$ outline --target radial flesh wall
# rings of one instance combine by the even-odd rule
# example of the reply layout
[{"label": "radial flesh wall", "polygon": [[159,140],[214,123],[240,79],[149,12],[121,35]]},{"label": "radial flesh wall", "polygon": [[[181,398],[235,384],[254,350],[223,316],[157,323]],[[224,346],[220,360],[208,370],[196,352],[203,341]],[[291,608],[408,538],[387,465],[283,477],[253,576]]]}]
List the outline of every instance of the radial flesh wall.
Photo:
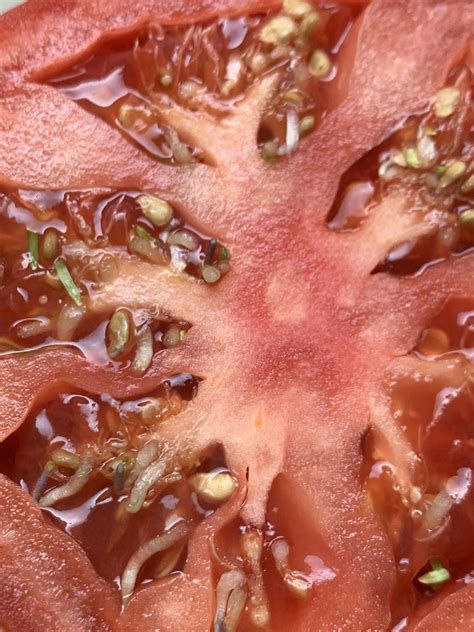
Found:
[{"label": "radial flesh wall", "polygon": [[474,487],[474,276],[473,5],[467,1],[370,1],[158,0],[32,0],[0,18],[0,376],[0,628],[17,632],[34,630],[226,632],[472,630],[474,626]]}]

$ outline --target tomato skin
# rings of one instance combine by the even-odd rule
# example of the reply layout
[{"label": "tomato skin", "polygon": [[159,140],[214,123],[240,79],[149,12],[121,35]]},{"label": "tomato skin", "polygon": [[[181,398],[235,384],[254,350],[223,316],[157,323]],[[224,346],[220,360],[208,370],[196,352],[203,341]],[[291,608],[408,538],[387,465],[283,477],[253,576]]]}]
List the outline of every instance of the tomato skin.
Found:
[{"label": "tomato skin", "polygon": [[462,632],[473,628],[474,622],[474,590],[470,584],[456,590],[448,596],[444,595],[437,599],[419,614],[408,629],[414,632],[427,632],[430,630],[445,630],[449,629],[458,632]]},{"label": "tomato skin", "polygon": [[[185,575],[145,587],[131,602],[120,618],[117,593],[99,583],[84,556],[61,535],[55,555],[70,577],[79,573],[81,586],[94,586],[82,598],[69,594],[65,606],[72,630],[176,630],[200,632],[211,627],[214,613],[212,538],[239,516],[247,523],[262,526],[268,510],[267,494],[282,508],[281,527],[296,549],[317,549],[335,571],[334,580],[318,585],[304,609],[281,611],[271,630],[386,630],[390,623],[390,595],[395,579],[393,552],[378,517],[370,510],[358,479],[362,461],[360,440],[369,422],[371,401],[380,397],[387,368],[395,356],[406,354],[449,294],[472,292],[473,257],[464,257],[428,270],[416,280],[369,274],[404,227],[397,225],[397,212],[409,199],[390,200],[384,208],[385,222],[374,219],[363,232],[345,235],[330,233],[324,222],[343,171],[378,142],[407,114],[418,109],[443,85],[451,64],[464,50],[473,20],[469,2],[460,1],[455,11],[444,5],[376,0],[362,13],[339,59],[341,80],[320,127],[303,141],[289,160],[270,168],[257,157],[254,140],[261,101],[258,97],[220,143],[216,169],[193,165],[176,170],[154,163],[101,120],[93,117],[40,80],[70,63],[107,33],[125,33],[152,18],[164,23],[190,23],[219,16],[264,11],[280,6],[278,2],[229,0],[151,1],[132,4],[127,0],[83,1],[35,0],[0,19],[0,68],[5,78],[0,94],[0,182],[6,186],[53,189],[132,187],[164,194],[186,208],[198,227],[210,228],[231,250],[233,270],[210,294],[195,284],[158,278],[150,265],[124,263],[120,279],[103,298],[104,303],[128,299],[140,307],[158,301],[194,326],[184,349],[160,356],[146,377],[136,381],[107,367],[91,367],[79,354],[54,350],[37,356],[16,356],[0,362],[0,439],[6,439],[38,403],[67,385],[122,397],[146,392],[174,370],[185,370],[205,378],[198,399],[164,436],[184,446],[221,442],[225,447],[229,465],[238,477],[242,494],[201,525],[191,541]],[[465,587],[438,607],[443,626],[469,631],[472,593]],[[27,540],[28,551],[44,550],[41,529],[51,533],[22,493],[5,480],[2,511],[14,502],[38,534],[37,542]],[[19,632],[30,630],[37,612],[10,613],[7,601],[0,601],[0,621]],[[43,627],[56,627],[57,603],[45,607]],[[437,609],[414,626],[418,632],[438,624]],[[212,129],[196,127],[208,143],[219,142]],[[10,526],[10,514],[3,519],[4,534]]]},{"label": "tomato skin", "polygon": [[36,626],[40,629],[64,629],[107,632],[112,631],[118,608],[118,597],[108,583],[98,578],[92,566],[79,546],[69,537],[45,522],[37,505],[12,482],[1,475],[0,482],[2,502],[2,512],[0,521],[1,555],[0,580],[2,587],[0,599],[0,609],[2,621],[7,622],[8,629],[31,630]]}]

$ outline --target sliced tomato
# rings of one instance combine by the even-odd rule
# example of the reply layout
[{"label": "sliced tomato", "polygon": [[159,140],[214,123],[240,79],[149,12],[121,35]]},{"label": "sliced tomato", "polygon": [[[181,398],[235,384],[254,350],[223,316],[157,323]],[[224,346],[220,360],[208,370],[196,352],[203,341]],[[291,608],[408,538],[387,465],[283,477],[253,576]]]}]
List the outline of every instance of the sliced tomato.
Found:
[{"label": "sliced tomato", "polygon": [[[410,548],[416,537],[401,533],[417,510],[426,515],[446,481],[454,479],[457,469],[474,467],[466,412],[461,431],[449,440],[462,442],[461,456],[437,451],[423,433],[438,393],[450,387],[472,416],[472,343],[467,335],[444,350],[449,357],[422,353],[416,344],[436,323],[449,299],[472,297],[474,264],[472,247],[424,267],[420,274],[404,276],[378,269],[392,249],[423,234],[422,221],[411,214],[419,182],[387,188],[367,210],[367,219],[356,231],[332,231],[327,221],[345,174],[413,117],[422,115],[459,67],[470,62],[468,43],[474,21],[471,3],[393,2],[344,2],[321,9],[335,14],[333,30],[346,34],[331,44],[336,78],[321,89],[315,128],[272,165],[260,158],[261,123],[278,101],[278,68],[249,83],[224,115],[171,100],[160,115],[195,151],[196,160],[182,166],[160,159],[124,130],[115,112],[92,106],[65,89],[74,73],[90,71],[91,58],[117,54],[157,25],[182,38],[180,27],[245,16],[264,21],[281,9],[279,2],[225,0],[166,2],[148,0],[132,6],[125,0],[96,2],[32,0],[0,19],[2,86],[0,90],[0,181],[7,197],[27,191],[145,192],[167,199],[198,234],[212,235],[231,252],[231,269],[214,285],[160,267],[119,250],[116,256],[117,276],[90,296],[90,312],[111,314],[117,308],[160,311],[192,325],[182,345],[157,353],[144,376],[131,376],[128,366],[96,362],[70,347],[35,349],[0,356],[0,434],[7,452],[22,447],[39,458],[28,434],[41,410],[66,392],[125,401],[145,396],[176,372],[199,377],[199,391],[184,409],[147,434],[177,454],[195,476],[193,459],[220,445],[238,488],[228,502],[193,521],[180,571],[144,584],[120,606],[116,586],[99,578],[79,545],[27,498],[28,480],[21,489],[3,480],[1,545],[5,552],[0,581],[5,599],[0,599],[0,624],[18,632],[39,626],[87,630],[226,630],[215,611],[220,578],[232,569],[243,574],[249,595],[237,630],[258,630],[258,608],[267,605],[267,630],[415,630],[472,629],[472,593],[466,583],[474,558],[462,534],[474,520],[472,492],[455,506],[436,544]],[[418,578],[429,572],[428,561],[438,556],[450,572],[449,584],[424,591]],[[124,546],[132,552],[157,534],[148,511]],[[245,548],[254,536],[264,544],[255,565]],[[274,542],[289,544],[288,568],[282,570]],[[306,584],[301,600],[288,587],[297,575]],[[376,467],[384,468],[380,489],[372,489],[371,477]],[[18,464],[7,472],[16,482],[24,479]],[[415,422],[410,415],[418,397],[421,403]],[[454,341],[454,324],[442,324]],[[76,536],[87,552],[92,541]]]}]

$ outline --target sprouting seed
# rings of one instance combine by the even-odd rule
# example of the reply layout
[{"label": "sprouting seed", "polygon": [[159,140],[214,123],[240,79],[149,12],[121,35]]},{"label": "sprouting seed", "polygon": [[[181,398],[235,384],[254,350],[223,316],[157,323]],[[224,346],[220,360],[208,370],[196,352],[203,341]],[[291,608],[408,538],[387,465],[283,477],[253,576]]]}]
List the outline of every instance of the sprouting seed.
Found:
[{"label": "sprouting seed", "polygon": [[80,457],[76,454],[62,448],[57,448],[51,453],[50,458],[53,463],[57,466],[65,467],[69,469],[76,470],[80,463]]},{"label": "sprouting seed", "polygon": [[128,248],[132,254],[136,254],[149,261],[158,265],[167,265],[170,261],[170,256],[168,251],[163,244],[156,240],[138,236],[134,231],[129,235]]},{"label": "sprouting seed", "polygon": [[388,182],[394,179],[398,176],[400,172],[399,167],[393,164],[391,160],[385,160],[379,167],[378,172],[378,176],[383,180]]},{"label": "sprouting seed", "polygon": [[56,466],[54,462],[48,461],[45,465],[36,483],[32,493],[32,497],[37,501],[41,497],[46,486],[49,478],[54,471],[56,470]]},{"label": "sprouting seed", "polygon": [[391,158],[391,162],[401,167],[406,167],[407,165],[407,161],[405,156],[403,152],[399,152]]},{"label": "sprouting seed", "polygon": [[181,246],[188,250],[192,251],[197,249],[199,245],[198,239],[196,235],[187,230],[179,230],[168,237],[167,243],[171,246]]},{"label": "sprouting seed", "polygon": [[315,11],[312,11],[305,16],[302,21],[300,27],[300,31],[304,38],[311,38],[314,34],[318,28],[321,22],[321,17],[319,13]]},{"label": "sprouting seed", "polygon": [[[165,333],[162,340],[163,345],[167,348],[172,348],[180,344],[184,339],[186,332],[175,325],[171,325]],[[182,332],[185,332],[183,337]]]},{"label": "sprouting seed", "polygon": [[120,309],[115,311],[111,318],[108,329],[108,337],[107,352],[110,358],[114,359],[121,355],[125,350],[129,342],[131,329],[131,316],[124,310]]},{"label": "sprouting seed", "polygon": [[50,319],[46,317],[37,317],[37,318],[21,322],[16,325],[15,330],[16,336],[19,338],[24,339],[37,336],[43,333],[49,332],[52,328],[52,324]]},{"label": "sprouting seed", "polygon": [[50,229],[46,231],[43,240],[42,249],[42,253],[45,258],[49,260],[53,260],[58,255],[59,245],[59,238],[57,233],[54,229]]},{"label": "sprouting seed", "polygon": [[425,164],[430,163],[435,160],[437,155],[437,151],[435,143],[432,138],[424,134],[417,142],[417,149],[418,155],[424,165]]},{"label": "sprouting seed", "polygon": [[171,529],[141,545],[139,549],[132,555],[126,566],[121,578],[121,591],[122,603],[125,605],[132,596],[140,570],[147,560],[157,553],[168,549],[188,535],[190,528],[185,522],[177,522]]},{"label": "sprouting seed", "polygon": [[458,106],[460,99],[460,90],[449,85],[448,87],[442,88],[436,95],[434,106],[434,113],[439,118],[447,118],[453,114]]},{"label": "sprouting seed", "polygon": [[293,38],[297,31],[296,23],[289,17],[280,15],[273,18],[265,24],[260,33],[260,41],[267,44],[278,45],[286,44]]},{"label": "sprouting seed", "polygon": [[443,330],[439,328],[429,328],[423,331],[421,338],[417,345],[417,351],[425,355],[440,355],[448,351],[450,346],[450,340],[448,334]]},{"label": "sprouting seed", "polygon": [[283,100],[288,103],[292,104],[298,107],[302,107],[303,103],[303,99],[302,95],[299,91],[295,90],[286,90],[282,96]]},{"label": "sprouting seed", "polygon": [[221,246],[219,250],[218,257],[219,260],[222,261],[229,260],[230,258],[230,253],[228,249],[224,246]]},{"label": "sprouting seed", "polygon": [[131,128],[133,125],[133,109],[129,104],[123,103],[120,107],[117,114],[117,118],[120,124],[125,128]]},{"label": "sprouting seed", "polygon": [[286,14],[296,18],[300,18],[304,16],[310,12],[312,7],[309,3],[304,0],[284,0],[283,5],[283,10]]},{"label": "sprouting seed", "polygon": [[465,174],[467,167],[466,163],[462,161],[456,161],[449,165],[441,176],[440,181],[440,187],[445,188],[449,186],[455,182]]},{"label": "sprouting seed", "polygon": [[171,74],[167,73],[166,73],[162,75],[160,79],[160,82],[163,87],[169,87],[173,82],[173,78]]},{"label": "sprouting seed", "polygon": [[221,274],[221,276],[227,274],[230,270],[231,266],[229,261],[227,260],[222,260],[224,261],[220,261],[216,264]]},{"label": "sprouting seed", "polygon": [[238,626],[239,620],[247,599],[247,579],[245,575],[241,570],[233,569],[222,574],[220,577],[216,587],[216,608],[214,621],[213,632],[235,632]]},{"label": "sprouting seed", "polygon": [[272,543],[271,550],[277,570],[289,591],[296,597],[300,599],[304,599],[308,597],[312,585],[310,579],[302,573],[292,570],[289,565],[289,553],[290,549],[286,540],[282,538],[276,540]]},{"label": "sprouting seed", "polygon": [[430,563],[432,570],[418,577],[418,581],[423,584],[431,587],[435,589],[439,588],[443,583],[450,580],[450,574],[448,570],[443,566],[439,560],[432,558],[430,561]]},{"label": "sprouting seed", "polygon": [[155,239],[153,235],[147,230],[143,227],[139,225],[135,225],[135,231],[138,236],[141,237],[145,239],[151,240]]},{"label": "sprouting seed", "polygon": [[173,209],[169,203],[162,199],[152,195],[142,195],[138,197],[137,201],[141,208],[144,215],[156,226],[163,226],[170,222],[173,215]]},{"label": "sprouting seed", "polygon": [[459,218],[460,223],[462,228],[466,229],[471,232],[474,232],[474,208],[470,208],[465,210],[460,213]]},{"label": "sprouting seed", "polygon": [[254,74],[258,74],[263,71],[265,67],[267,62],[267,58],[264,54],[260,52],[256,52],[252,57],[249,62],[250,68]]},{"label": "sprouting seed", "polygon": [[48,271],[47,271],[44,276],[45,281],[51,288],[55,289],[59,289],[63,286],[62,285],[57,275],[53,274]]},{"label": "sprouting seed", "polygon": [[191,480],[191,484],[200,498],[210,504],[221,504],[225,502],[232,496],[236,489],[236,482],[230,472],[224,471],[217,471],[219,472],[199,473],[195,474]]},{"label": "sprouting seed", "polygon": [[82,305],[81,292],[75,283],[64,260],[62,259],[57,259],[54,264],[58,278],[61,283],[73,301],[78,305]]},{"label": "sprouting seed", "polygon": [[220,280],[221,274],[218,268],[210,265],[203,266],[202,275],[205,282],[209,284],[213,284]]},{"label": "sprouting seed", "polygon": [[251,573],[251,578],[249,578],[250,600],[250,605],[249,612],[252,623],[257,627],[262,628],[268,625],[270,615],[268,604],[268,599],[266,594],[261,563],[263,545],[262,532],[256,529],[250,529],[243,534],[241,539],[242,551],[245,562],[250,567]]},{"label": "sprouting seed", "polygon": [[405,148],[404,154],[406,161],[407,165],[412,168],[418,169],[422,166],[422,162],[418,153],[416,149],[412,147]]},{"label": "sprouting seed", "polygon": [[125,465],[123,462],[119,462],[115,469],[113,483],[113,490],[114,494],[119,495],[122,491],[124,486],[125,478]]},{"label": "sprouting seed", "polygon": [[39,501],[39,505],[42,507],[50,507],[56,504],[57,502],[66,498],[70,498],[83,489],[89,480],[92,472],[94,463],[92,455],[86,455],[80,458],[80,462],[73,475],[69,478],[67,482],[62,485],[51,490],[44,495]]},{"label": "sprouting seed", "polygon": [[276,141],[268,141],[262,146],[261,151],[261,155],[263,159],[271,164],[275,164],[278,154],[278,145]]},{"label": "sprouting seed", "polygon": [[28,250],[30,259],[30,264],[32,269],[36,270],[38,266],[39,256],[39,234],[27,229]]},{"label": "sprouting seed", "polygon": [[469,193],[473,191],[474,189],[474,174],[468,177],[466,181],[462,184],[461,188],[461,192],[464,193]]},{"label": "sprouting seed", "polygon": [[300,137],[304,137],[306,135],[311,131],[312,131],[315,125],[315,117],[313,116],[310,115],[303,117],[299,125],[299,135]]},{"label": "sprouting seed", "polygon": [[285,143],[286,153],[292,152],[296,147],[298,143],[299,139],[299,120],[297,112],[292,109],[287,112],[286,117],[286,136]]},{"label": "sprouting seed", "polygon": [[215,254],[217,245],[217,240],[213,237],[209,242],[206,251],[205,257],[205,261],[207,264],[211,264],[214,259]]},{"label": "sprouting seed", "polygon": [[148,369],[152,362],[153,358],[153,335],[149,326],[145,325],[138,334],[137,339],[137,344],[135,356],[132,363],[131,370],[136,375],[141,375]]},{"label": "sprouting seed", "polygon": [[331,61],[329,57],[325,51],[321,49],[316,49],[313,53],[310,59],[308,67],[309,72],[314,76],[319,79],[326,77],[330,73],[332,66]]}]

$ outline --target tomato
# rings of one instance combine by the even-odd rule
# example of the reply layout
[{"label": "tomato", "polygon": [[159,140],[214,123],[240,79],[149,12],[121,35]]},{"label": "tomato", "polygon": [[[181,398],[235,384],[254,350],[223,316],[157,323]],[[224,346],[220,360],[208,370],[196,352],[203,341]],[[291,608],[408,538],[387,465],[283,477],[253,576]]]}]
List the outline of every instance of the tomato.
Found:
[{"label": "tomato", "polygon": [[148,630],[435,630],[472,628],[473,421],[473,187],[471,3],[344,1],[334,3],[222,0],[103,2],[32,0],[0,18],[0,180],[2,311],[0,315],[1,569],[0,624],[7,629]]}]

